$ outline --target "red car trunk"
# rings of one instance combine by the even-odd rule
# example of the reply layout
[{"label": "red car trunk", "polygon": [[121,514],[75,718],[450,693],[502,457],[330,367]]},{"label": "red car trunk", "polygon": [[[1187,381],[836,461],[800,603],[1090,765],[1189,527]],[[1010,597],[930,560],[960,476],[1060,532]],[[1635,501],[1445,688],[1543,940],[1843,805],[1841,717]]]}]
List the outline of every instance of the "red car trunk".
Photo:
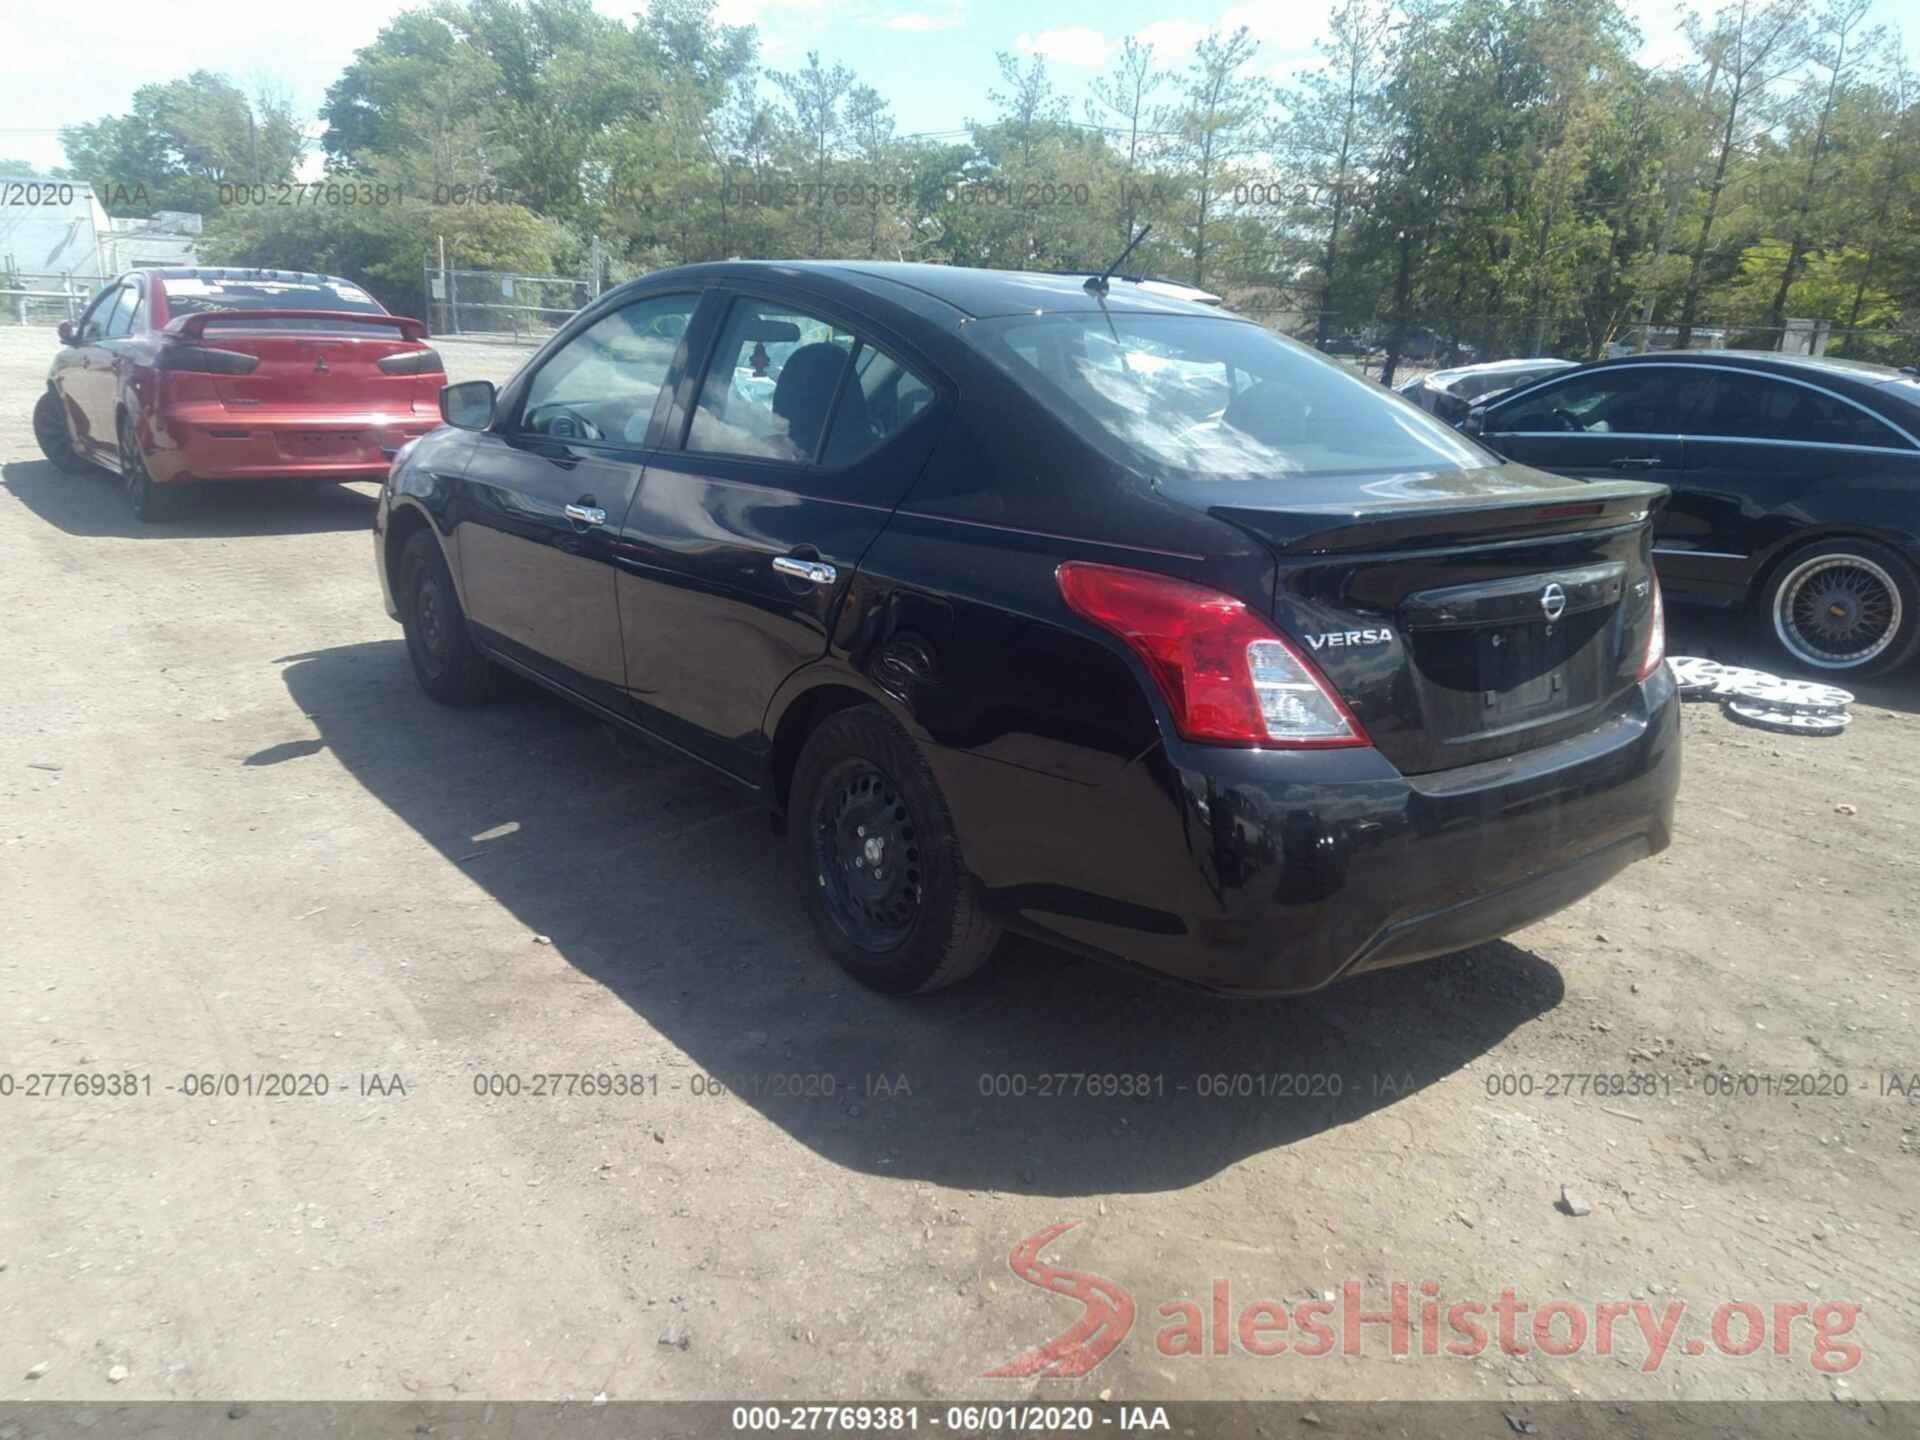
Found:
[{"label": "red car trunk", "polygon": [[210,373],[212,394],[227,406],[390,413],[411,411],[433,413],[444,374],[436,359],[428,370],[400,362],[400,357],[434,354],[421,340],[420,322],[404,317],[290,310],[248,310],[191,315],[167,328],[171,342],[228,356],[251,356],[256,363],[244,368],[236,362],[215,362],[207,371],[182,369],[174,373]]}]

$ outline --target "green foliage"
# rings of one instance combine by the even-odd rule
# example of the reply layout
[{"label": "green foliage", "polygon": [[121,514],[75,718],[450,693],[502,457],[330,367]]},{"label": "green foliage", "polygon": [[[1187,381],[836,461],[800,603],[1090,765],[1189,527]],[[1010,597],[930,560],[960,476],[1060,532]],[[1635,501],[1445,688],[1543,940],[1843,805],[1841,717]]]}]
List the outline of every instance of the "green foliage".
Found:
[{"label": "green foliage", "polygon": [[1191,279],[1310,339],[1357,331],[1395,355],[1433,349],[1433,331],[1485,355],[1546,352],[1589,357],[1644,327],[1727,324],[1766,328],[1793,314],[1893,332],[1920,317],[1920,99],[1895,42],[1868,24],[1867,0],[1750,0],[1687,23],[1688,62],[1648,71],[1624,0],[1336,0],[1317,59],[1283,92],[1247,31],[1215,31],[1183,55],[1128,41],[1076,120],[1042,58],[1000,55],[998,78],[960,140],[903,138],[882,93],[819,52],[783,73],[760,70],[755,31],[718,22],[712,0],[655,0],[624,21],[583,0],[432,0],[398,15],[341,72],[321,109],[327,174],[378,185],[389,199],[366,206],[217,207],[221,182],[291,179],[300,155],[299,128],[286,108],[205,73],[137,91],[130,111],[63,132],[75,177],[145,188],[149,207],[201,210],[208,257],[346,271],[417,310],[420,266],[443,237],[456,266],[583,273],[590,237],[599,237],[612,275],[729,256],[871,257],[1042,269],[1102,268],[1147,224],[1127,269]]},{"label": "green foliage", "polygon": [[268,94],[250,98],[224,76],[198,70],[184,79],[139,87],[127,114],[62,128],[59,135],[73,176],[94,185],[98,193],[132,193],[145,197],[144,215],[162,209],[207,212],[217,203],[220,183],[277,183],[292,179],[304,144],[288,101]]}]

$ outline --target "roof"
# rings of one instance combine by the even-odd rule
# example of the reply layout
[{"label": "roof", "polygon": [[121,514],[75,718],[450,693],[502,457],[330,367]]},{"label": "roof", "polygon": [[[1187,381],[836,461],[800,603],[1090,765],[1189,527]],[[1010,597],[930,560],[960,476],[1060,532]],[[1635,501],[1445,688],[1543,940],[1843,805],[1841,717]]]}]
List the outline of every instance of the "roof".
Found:
[{"label": "roof", "polygon": [[355,283],[337,277],[314,273],[250,267],[167,266],[154,268],[147,272],[162,279],[241,280],[265,280],[283,283]]},{"label": "roof", "polygon": [[[1016,314],[1102,311],[1222,317],[1218,308],[1157,292],[1142,282],[1115,275],[1104,299],[1086,290],[1084,275],[980,269],[911,262],[857,261],[741,261],[687,268],[717,276],[743,278],[758,273],[816,276],[833,279],[879,295],[904,289],[934,299],[966,319]],[[657,279],[666,272],[656,272],[647,279]]]},{"label": "roof", "polygon": [[1666,363],[1735,363],[1762,370],[1781,368],[1801,370],[1833,379],[1842,379],[1872,385],[1882,384],[1911,378],[1898,369],[1869,362],[1822,356],[1801,355],[1769,351],[1726,349],[1690,349],[1670,351],[1654,351],[1619,357],[1598,363],[1614,365],[1655,362]]}]

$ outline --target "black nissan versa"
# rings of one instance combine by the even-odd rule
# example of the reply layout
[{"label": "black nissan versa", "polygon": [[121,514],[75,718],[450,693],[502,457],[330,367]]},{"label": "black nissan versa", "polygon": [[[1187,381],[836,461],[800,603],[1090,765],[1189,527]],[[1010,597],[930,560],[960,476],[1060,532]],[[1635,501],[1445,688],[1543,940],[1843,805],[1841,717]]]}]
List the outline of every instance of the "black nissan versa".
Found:
[{"label": "black nissan versa", "polygon": [[896,994],[932,990],[969,972],[1007,929],[1228,992],[1289,992],[1476,944],[1548,915],[1667,843],[1681,756],[1649,540],[1664,488],[1632,479],[1568,480],[1505,461],[1409,403],[1251,322],[1122,281],[859,262],[709,264],[651,274],[595,301],[500,390],[476,381],[442,391],[447,427],[398,454],[374,524],[377,568],[422,684],[439,701],[474,702],[502,668],[534,680],[757,789],[787,829],[796,869],[824,944],[860,980]]}]

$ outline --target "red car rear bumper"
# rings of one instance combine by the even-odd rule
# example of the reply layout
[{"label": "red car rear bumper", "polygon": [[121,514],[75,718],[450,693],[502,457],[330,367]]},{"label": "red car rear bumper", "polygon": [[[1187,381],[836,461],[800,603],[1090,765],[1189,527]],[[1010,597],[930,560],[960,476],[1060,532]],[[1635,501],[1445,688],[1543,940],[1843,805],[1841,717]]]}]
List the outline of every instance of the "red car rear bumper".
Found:
[{"label": "red car rear bumper", "polygon": [[209,480],[297,479],[346,480],[384,479],[390,464],[386,452],[439,426],[439,416],[412,410],[396,412],[359,412],[250,408],[195,404],[162,413],[143,428],[148,470],[156,484]]}]

